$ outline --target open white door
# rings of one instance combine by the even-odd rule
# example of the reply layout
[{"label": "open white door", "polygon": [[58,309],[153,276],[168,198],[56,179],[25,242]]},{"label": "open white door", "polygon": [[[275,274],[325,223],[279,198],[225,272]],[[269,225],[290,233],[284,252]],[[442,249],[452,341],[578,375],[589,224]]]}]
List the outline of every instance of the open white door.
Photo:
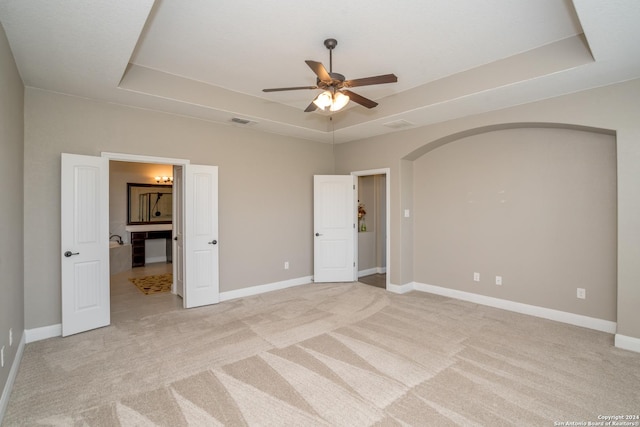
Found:
[{"label": "open white door", "polygon": [[218,249],[218,168],[214,166],[192,165],[185,165],[183,170],[184,186],[184,238],[183,242],[184,254],[184,307],[189,308],[212,304],[219,302]]},{"label": "open white door", "polygon": [[174,166],[173,169],[173,257],[173,287],[172,292],[183,298],[184,298],[184,217],[183,213],[184,209],[184,183],[183,174],[184,168],[181,166]]},{"label": "open white door", "polygon": [[355,225],[355,180],[353,176],[331,175],[315,175],[314,181],[314,282],[349,282],[357,280],[355,268],[355,239],[357,231]]},{"label": "open white door", "polygon": [[108,242],[109,238],[108,223],[109,208],[108,203],[108,158],[76,155],[63,153],[61,159],[61,247],[62,313],[62,335],[66,336],[109,325],[110,321],[109,256]]}]

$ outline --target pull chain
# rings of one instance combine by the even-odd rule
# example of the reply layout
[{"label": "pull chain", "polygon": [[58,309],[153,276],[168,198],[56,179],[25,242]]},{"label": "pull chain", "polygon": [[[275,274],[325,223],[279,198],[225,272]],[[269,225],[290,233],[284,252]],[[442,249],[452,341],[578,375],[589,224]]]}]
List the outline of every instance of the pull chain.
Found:
[{"label": "pull chain", "polygon": [[332,147],[333,167],[333,174],[336,175],[336,167],[335,146],[335,125],[333,121],[333,116],[332,114],[329,118],[331,123],[332,129]]}]

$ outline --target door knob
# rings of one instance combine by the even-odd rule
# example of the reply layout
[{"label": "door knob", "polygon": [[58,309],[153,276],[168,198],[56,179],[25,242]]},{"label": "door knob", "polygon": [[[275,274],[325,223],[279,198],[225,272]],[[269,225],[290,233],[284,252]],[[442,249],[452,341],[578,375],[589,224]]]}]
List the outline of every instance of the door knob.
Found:
[{"label": "door knob", "polygon": [[79,255],[79,252],[75,252],[75,253],[70,251],[66,251],[65,253],[64,251],[64,256],[66,257],[70,257],[74,255]]},{"label": "door knob", "polygon": [[315,235],[317,237],[322,236],[322,234],[316,232]]},{"label": "door knob", "polygon": [[214,245],[218,244],[217,243],[217,240],[211,240],[213,241],[207,243]]}]

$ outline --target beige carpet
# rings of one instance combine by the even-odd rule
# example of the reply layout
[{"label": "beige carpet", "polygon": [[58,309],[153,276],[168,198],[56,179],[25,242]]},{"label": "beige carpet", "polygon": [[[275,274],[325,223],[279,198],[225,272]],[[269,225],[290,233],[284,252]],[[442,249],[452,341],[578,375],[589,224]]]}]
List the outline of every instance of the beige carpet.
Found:
[{"label": "beige carpet", "polygon": [[130,281],[143,293],[146,295],[171,291],[173,280],[173,275],[169,272],[168,274],[154,275],[139,277],[134,277],[127,279]]},{"label": "beige carpet", "polygon": [[3,425],[98,426],[208,426],[281,425],[294,426],[519,425],[553,426],[555,422],[596,422],[601,415],[639,414],[640,408],[640,354],[614,348],[611,335],[423,293],[395,295],[380,289],[356,283],[303,286],[197,309],[175,311],[122,322],[106,328],[66,338],[56,338],[27,345]]}]

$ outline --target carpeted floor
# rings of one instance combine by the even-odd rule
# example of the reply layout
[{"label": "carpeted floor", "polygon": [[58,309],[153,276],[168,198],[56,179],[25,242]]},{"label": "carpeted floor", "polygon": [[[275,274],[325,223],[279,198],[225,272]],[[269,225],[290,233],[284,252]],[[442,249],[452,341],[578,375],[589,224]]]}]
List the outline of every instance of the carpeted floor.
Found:
[{"label": "carpeted floor", "polygon": [[166,274],[145,276],[143,277],[132,277],[127,280],[131,281],[143,294],[147,295],[171,291],[173,280],[173,276],[171,272]]},{"label": "carpeted floor", "polygon": [[357,283],[307,285],[191,310],[176,310],[118,322],[112,326],[70,337],[45,340],[27,345],[3,425],[153,426],[278,425],[298,426],[511,425],[553,426],[555,422],[597,422],[600,416],[640,413],[640,354],[614,348],[612,335],[424,293],[392,294],[377,288]]}]

